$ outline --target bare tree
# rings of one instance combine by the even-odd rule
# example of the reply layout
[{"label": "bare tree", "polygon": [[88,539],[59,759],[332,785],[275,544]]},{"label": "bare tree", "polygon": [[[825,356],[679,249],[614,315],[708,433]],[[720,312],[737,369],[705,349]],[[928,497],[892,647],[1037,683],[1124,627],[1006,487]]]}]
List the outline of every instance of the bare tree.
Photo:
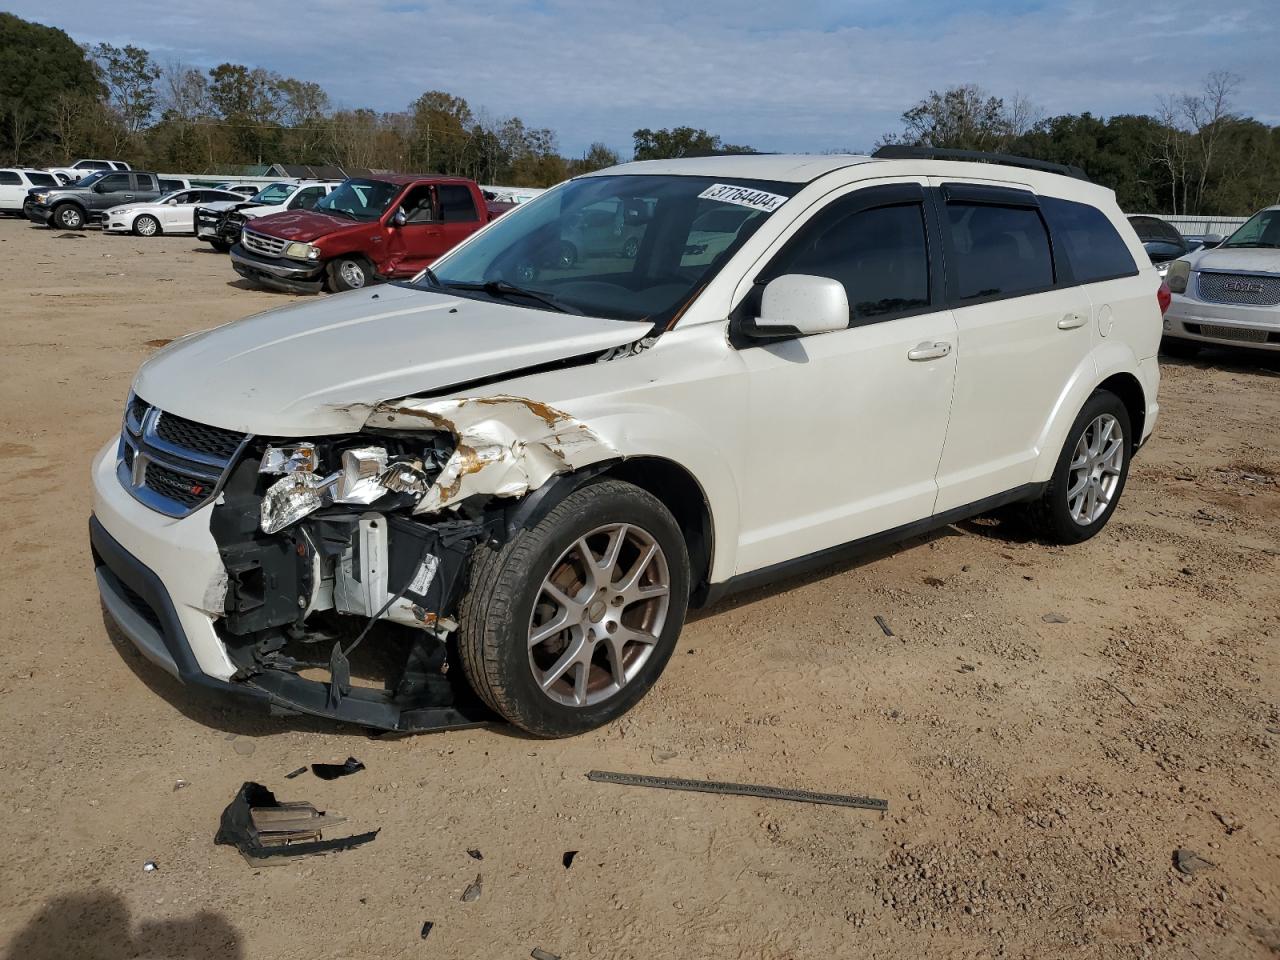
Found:
[{"label": "bare tree", "polygon": [[1167,172],[1170,181],[1171,211],[1173,215],[1187,212],[1187,187],[1189,160],[1191,152],[1190,136],[1183,126],[1179,99],[1169,96],[1163,96],[1159,98],[1155,117],[1159,125],[1159,132],[1152,144],[1151,161]]},{"label": "bare tree", "polygon": [[1213,167],[1216,150],[1225,128],[1237,118],[1232,111],[1232,98],[1242,79],[1229,71],[1214,71],[1207,76],[1203,90],[1199,94],[1182,96],[1180,104],[1187,125],[1194,133],[1197,176],[1193,202],[1194,212],[1202,212],[1206,184]]}]

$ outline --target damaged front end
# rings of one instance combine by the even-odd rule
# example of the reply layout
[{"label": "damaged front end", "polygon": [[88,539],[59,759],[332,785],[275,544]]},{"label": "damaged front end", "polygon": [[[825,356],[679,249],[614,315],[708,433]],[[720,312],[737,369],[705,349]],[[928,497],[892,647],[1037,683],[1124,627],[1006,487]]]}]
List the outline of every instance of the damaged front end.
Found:
[{"label": "damaged front end", "polygon": [[224,613],[214,624],[237,671],[233,681],[262,690],[277,709],[327,716],[381,729],[414,731],[471,725],[492,718],[465,681],[451,652],[473,552],[482,545],[497,546],[538,515],[526,494],[547,486],[552,477],[615,458],[615,451],[588,428],[563,412],[518,397],[402,402],[374,407],[360,435],[283,441],[252,440],[228,476],[213,509],[210,526],[227,571]]}]

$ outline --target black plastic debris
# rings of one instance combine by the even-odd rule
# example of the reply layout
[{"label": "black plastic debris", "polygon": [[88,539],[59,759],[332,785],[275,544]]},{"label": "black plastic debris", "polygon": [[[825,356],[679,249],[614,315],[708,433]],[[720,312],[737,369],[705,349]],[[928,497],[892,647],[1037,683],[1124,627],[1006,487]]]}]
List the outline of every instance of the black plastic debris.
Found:
[{"label": "black plastic debris", "polygon": [[420,931],[420,938],[424,940],[428,937],[434,927],[434,923],[431,921],[424,921]]},{"label": "black plastic debris", "polygon": [[476,901],[480,898],[482,891],[482,876],[478,873],[475,880],[466,887],[461,897],[461,902],[468,903]]},{"label": "black plastic debris", "polygon": [[288,779],[293,779],[305,773],[308,769],[305,765],[290,772],[284,776]]},{"label": "black plastic debris", "polygon": [[317,763],[311,764],[311,770],[314,775],[324,780],[332,780],[359,772],[365,769],[364,763],[352,757],[348,757],[343,764]]},{"label": "black plastic debris", "polygon": [[324,839],[321,830],[346,821],[344,817],[326,814],[307,802],[280,802],[269,789],[259,783],[245,782],[222,814],[219,829],[214,839],[215,844],[235,846],[251,865],[262,866],[286,862],[303,857],[347,850],[370,842],[378,835],[377,830],[345,837]]},{"label": "black plastic debris", "polygon": [[565,869],[569,869],[572,865],[578,853],[577,849],[564,852],[562,859],[562,862]]},{"label": "black plastic debris", "polygon": [[884,617],[876,614],[873,618],[886,637],[893,637],[895,635]]},{"label": "black plastic debris", "polygon": [[473,859],[479,861],[483,860],[482,852],[479,849],[473,848],[466,851],[468,855]]}]

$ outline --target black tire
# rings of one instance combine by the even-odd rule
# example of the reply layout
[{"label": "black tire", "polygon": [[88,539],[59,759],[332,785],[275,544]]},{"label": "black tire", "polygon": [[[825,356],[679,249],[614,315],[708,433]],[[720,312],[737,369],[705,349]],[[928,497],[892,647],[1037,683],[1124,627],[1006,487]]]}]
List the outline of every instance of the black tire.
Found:
[{"label": "black tire", "polygon": [[84,228],[86,219],[83,210],[74,203],[62,203],[53,208],[48,224],[52,228],[57,229],[78,230]]},{"label": "black tire", "polygon": [[[687,609],[690,573],[685,541],[678,525],[664,505],[648,492],[622,481],[605,480],[584,486],[564,499],[536,526],[521,531],[500,548],[479,547],[473,558],[469,587],[460,609],[459,650],[462,667],[473,688],[491,708],[518,727],[538,737],[562,737],[580,734],[617,719],[635,705],[654,684],[674,651]],[[529,643],[530,630],[542,585],[577,540],[607,524],[628,523],[652,538],[664,554],[669,584],[668,603],[658,639],[631,679],[598,703],[576,706],[559,702],[543,691],[534,676]]]},{"label": "black tire", "polygon": [[354,256],[338,257],[329,262],[326,268],[330,290],[334,292],[343,292],[356,289],[361,289],[377,282],[377,278],[369,263],[362,257]]},{"label": "black tire", "polygon": [[222,253],[228,253],[233,245],[220,238],[215,238],[208,241],[215,251]]},{"label": "black tire", "polygon": [[579,257],[579,253],[577,248],[573,243],[566,241],[562,241],[559,245],[554,263],[554,268],[567,269],[577,264]]},{"label": "black tire", "polygon": [[132,231],[136,236],[148,237],[161,236],[162,230],[159,220],[151,215],[144,215],[136,217],[133,224]]},{"label": "black tire", "polygon": [[1169,357],[1184,359],[1191,359],[1197,356],[1201,349],[1201,345],[1195,342],[1177,338],[1163,337],[1160,344],[1160,352]]},{"label": "black tire", "polygon": [[[1073,423],[1048,485],[1039,499],[1027,508],[1027,519],[1034,532],[1046,541],[1062,544],[1080,543],[1096,535],[1107,523],[1117,506],[1125,486],[1135,440],[1128,412],[1120,398],[1107,390],[1098,390],[1086,402]],[[1084,433],[1095,420],[1104,415],[1115,417],[1122,434],[1122,461],[1115,488],[1104,511],[1090,523],[1079,523],[1071,514],[1068,497],[1072,459]]]}]

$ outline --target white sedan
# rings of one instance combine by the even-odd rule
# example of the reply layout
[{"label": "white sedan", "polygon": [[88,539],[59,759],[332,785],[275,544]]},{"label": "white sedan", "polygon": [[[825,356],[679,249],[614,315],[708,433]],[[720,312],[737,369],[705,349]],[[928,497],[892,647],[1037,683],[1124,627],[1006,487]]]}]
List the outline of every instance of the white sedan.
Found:
[{"label": "white sedan", "polygon": [[193,188],[174,191],[153,201],[126,204],[110,208],[103,215],[105,232],[130,233],[146,237],[164,234],[191,234],[195,233],[194,212],[198,205],[220,201],[243,201],[243,196],[226,190],[206,188]]}]

